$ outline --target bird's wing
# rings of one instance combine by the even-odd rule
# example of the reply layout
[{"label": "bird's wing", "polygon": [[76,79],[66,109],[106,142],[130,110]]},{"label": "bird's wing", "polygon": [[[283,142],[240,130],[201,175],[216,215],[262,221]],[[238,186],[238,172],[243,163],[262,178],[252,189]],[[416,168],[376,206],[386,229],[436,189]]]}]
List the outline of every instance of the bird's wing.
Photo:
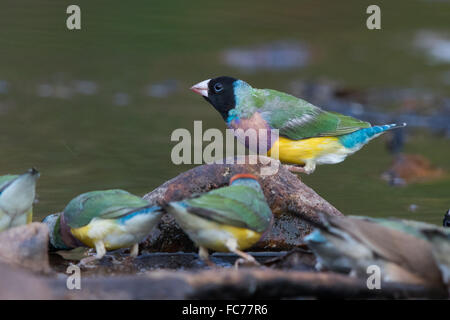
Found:
[{"label": "bird's wing", "polygon": [[418,221],[398,219],[396,218],[377,218],[358,216],[348,216],[355,219],[360,219],[371,222],[390,228],[407,233],[421,239],[427,240],[427,231],[432,232],[441,233],[445,237],[447,237],[450,241],[450,228],[446,228]]},{"label": "bird's wing", "polygon": [[371,127],[370,123],[337,113],[325,111],[303,100],[288,94],[268,89],[256,89],[256,93],[253,96],[254,102],[262,116],[269,124],[273,128],[278,129],[280,135],[293,140],[297,140],[314,137],[335,136],[342,135],[356,131],[362,128]]},{"label": "bird's wing", "polygon": [[198,215],[202,217],[219,223],[237,227],[247,228],[257,232],[264,232],[270,224],[272,215],[271,211],[266,202],[264,196],[254,189],[246,186],[231,186],[214,190],[199,197],[184,201],[188,206],[188,212]]},{"label": "bird's wing", "polygon": [[430,243],[422,239],[395,229],[389,228],[379,224],[356,218],[327,217],[328,222],[333,226],[348,233],[351,236],[364,244],[380,257],[410,270],[426,279],[428,278],[434,283],[440,281],[440,275],[435,262],[432,256],[432,248]]},{"label": "bird's wing", "polygon": [[142,207],[148,206],[148,202],[123,190],[109,190],[107,191],[96,191],[81,195],[70,202],[64,211],[64,217],[67,224],[73,228],[78,228],[89,224],[91,220],[95,218],[108,219],[116,219],[124,216]]},{"label": "bird's wing", "polygon": [[19,177],[19,175],[2,175],[4,176],[0,176],[0,195],[4,190],[4,189],[10,185],[15,179]]}]

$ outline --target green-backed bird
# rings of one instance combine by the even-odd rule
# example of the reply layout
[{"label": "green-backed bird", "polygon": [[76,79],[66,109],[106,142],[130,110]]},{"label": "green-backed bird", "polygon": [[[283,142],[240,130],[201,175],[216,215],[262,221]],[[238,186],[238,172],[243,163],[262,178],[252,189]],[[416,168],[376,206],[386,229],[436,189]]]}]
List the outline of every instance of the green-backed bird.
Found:
[{"label": "green-backed bird", "polygon": [[[269,89],[259,89],[251,87],[247,82],[230,77],[224,76],[206,80],[195,85],[190,89],[200,94],[221,114],[229,129],[255,130],[259,137],[258,141],[267,140],[264,144],[259,144],[253,147],[253,151],[277,158],[283,163],[294,164],[289,166],[290,171],[313,173],[317,164],[333,164],[342,162],[347,156],[357,151],[374,138],[389,130],[406,126],[406,124],[391,124],[372,126],[370,123],[337,113],[326,111],[306,101],[285,93]],[[252,149],[249,137],[235,132],[239,141]],[[278,129],[278,133],[274,135],[274,129]]]},{"label": "green-backed bird", "polygon": [[450,274],[450,230],[421,222],[393,219],[379,219],[364,217],[334,217],[322,215],[322,224],[315,224],[318,228],[303,239],[318,258],[318,265],[334,271],[347,273],[351,272],[361,277],[367,278],[367,271],[369,266],[379,266],[381,273],[381,278],[385,281],[389,281],[440,286],[444,283],[449,284]]},{"label": "green-backed bird", "polygon": [[269,229],[272,219],[272,213],[267,203],[260,185],[256,177],[250,174],[236,174],[230,180],[229,186],[216,189],[189,199],[169,203],[165,209],[174,216],[176,221],[184,231],[199,248],[199,256],[209,264],[208,249],[224,252],[233,252],[247,261],[256,264],[255,258],[243,251],[258,242],[265,232]]},{"label": "green-backed bird", "polygon": [[32,208],[35,197],[36,182],[39,177],[39,172],[33,168],[21,175],[8,175],[0,176],[0,231],[13,227],[26,224],[32,222]]},{"label": "green-backed bird", "polygon": [[131,247],[130,254],[135,258],[138,254],[138,245],[150,232],[159,221],[163,213],[160,207],[151,205],[143,199],[124,190],[116,189],[110,190],[88,192],[80,195],[70,201],[62,213],[50,215],[42,221],[49,226],[50,234],[50,244],[53,249],[71,249],[81,246],[85,246],[96,249],[96,259],[101,259],[105,254],[107,250],[113,250],[126,247]]}]

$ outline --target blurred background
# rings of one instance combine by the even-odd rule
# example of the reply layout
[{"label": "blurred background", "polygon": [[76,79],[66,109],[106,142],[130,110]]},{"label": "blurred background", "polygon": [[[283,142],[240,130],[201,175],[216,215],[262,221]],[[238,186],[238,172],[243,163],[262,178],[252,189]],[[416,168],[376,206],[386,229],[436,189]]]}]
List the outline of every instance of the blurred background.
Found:
[{"label": "blurred background", "polygon": [[[2,0],[0,6],[0,174],[19,173],[34,165],[42,172],[37,189],[39,201],[35,206],[36,220],[62,209],[76,194],[97,189],[120,188],[142,195],[192,166],[171,164],[170,151],[176,143],[169,140],[175,128],[193,129],[193,120],[203,120],[203,128],[226,128],[220,115],[201,98],[189,90],[190,86],[202,80],[222,75],[240,78],[259,88],[272,88],[299,96],[327,109],[349,114],[376,124],[405,120],[410,126],[393,136],[387,134],[375,140],[341,164],[319,166],[312,176],[301,176],[304,181],[345,214],[407,218],[441,224],[444,213],[450,206],[450,23],[450,1],[413,0],[403,1],[367,1],[361,0],[255,1],[75,1],[81,8],[81,31],[69,31],[66,27],[66,8],[74,1]],[[372,3],[381,7],[381,30],[368,30],[366,9]]]}]

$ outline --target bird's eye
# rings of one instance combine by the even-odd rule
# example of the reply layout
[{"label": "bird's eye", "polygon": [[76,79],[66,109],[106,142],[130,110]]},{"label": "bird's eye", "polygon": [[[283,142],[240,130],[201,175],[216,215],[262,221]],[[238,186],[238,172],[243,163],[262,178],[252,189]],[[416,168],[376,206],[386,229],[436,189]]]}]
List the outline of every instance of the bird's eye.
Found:
[{"label": "bird's eye", "polygon": [[216,93],[222,91],[223,89],[223,85],[221,83],[217,83],[214,85],[214,89]]}]

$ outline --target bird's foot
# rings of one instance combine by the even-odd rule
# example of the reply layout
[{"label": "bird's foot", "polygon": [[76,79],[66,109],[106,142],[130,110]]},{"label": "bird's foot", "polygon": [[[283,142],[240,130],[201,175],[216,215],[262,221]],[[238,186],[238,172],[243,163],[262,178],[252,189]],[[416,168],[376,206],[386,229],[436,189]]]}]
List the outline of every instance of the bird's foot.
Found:
[{"label": "bird's foot", "polygon": [[95,244],[95,255],[93,255],[93,251],[90,250],[88,253],[89,256],[80,260],[78,264],[79,267],[91,268],[96,266],[97,262],[99,261],[105,256],[106,252],[103,241],[96,241]]},{"label": "bird's foot", "polygon": [[130,257],[134,258],[133,259],[137,257],[139,253],[139,244],[137,243],[133,245],[130,249]]},{"label": "bird's foot", "polygon": [[295,165],[284,165],[286,169],[293,173],[306,173],[306,171],[304,167],[303,166]]},{"label": "bird's foot", "polygon": [[214,262],[209,259],[205,260],[202,261],[208,266],[208,267],[213,269],[217,269],[218,267]]},{"label": "bird's foot", "polygon": [[290,172],[295,173],[305,173],[309,175],[315,171],[316,164],[313,162],[309,162],[304,165],[305,166],[295,165],[284,165]]},{"label": "bird's foot", "polygon": [[81,268],[87,268],[85,269],[91,268],[95,268],[98,261],[99,260],[96,255],[92,255],[94,256],[89,256],[80,260],[77,266]]},{"label": "bird's foot", "polygon": [[127,255],[129,256],[126,256],[121,259],[119,264],[124,265],[131,265],[131,266],[135,264],[135,259],[137,258],[131,255]]},{"label": "bird's foot", "polygon": [[234,267],[237,269],[239,269],[239,267],[255,267],[260,266],[260,263],[256,261],[256,259],[251,255],[242,251],[236,249],[232,251],[234,252],[234,253],[241,257],[235,261]]},{"label": "bird's foot", "polygon": [[239,269],[241,267],[258,267],[262,265],[258,262],[252,257],[252,259],[240,258],[237,259],[234,264],[235,269]]},{"label": "bird's foot", "polygon": [[213,262],[210,260],[209,255],[208,249],[202,246],[200,246],[199,249],[199,253],[198,253],[200,258],[208,267],[213,268],[217,268],[217,265]]},{"label": "bird's foot", "polygon": [[107,256],[111,259],[111,263],[114,265],[118,265],[122,264],[122,261],[128,259],[126,258],[130,258],[128,256],[123,259],[120,258],[120,256],[118,257],[114,255],[111,255]]},{"label": "bird's foot", "polygon": [[134,244],[130,249],[130,252],[128,256],[123,259],[123,262],[130,263],[128,264],[133,264],[135,259],[136,259],[139,254],[139,246],[138,244]]}]

